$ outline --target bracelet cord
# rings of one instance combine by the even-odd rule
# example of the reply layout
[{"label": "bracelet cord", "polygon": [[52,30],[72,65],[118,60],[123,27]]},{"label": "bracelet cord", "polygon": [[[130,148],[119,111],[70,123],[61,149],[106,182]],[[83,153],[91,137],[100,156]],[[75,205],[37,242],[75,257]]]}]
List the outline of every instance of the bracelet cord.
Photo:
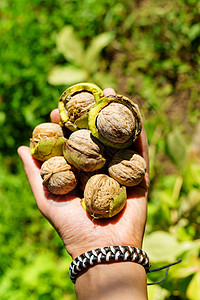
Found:
[{"label": "bracelet cord", "polygon": [[84,253],[79,256],[73,260],[70,266],[70,277],[73,283],[75,283],[76,279],[84,269],[86,269],[93,265],[95,265],[101,263],[105,263],[117,261],[132,261],[141,264],[145,269],[147,273],[150,267],[149,260],[149,259],[146,253],[142,250],[138,248],[129,246],[109,246],[107,247],[103,247],[92,250]]},{"label": "bracelet cord", "polygon": [[166,278],[170,267],[181,262],[181,259],[173,263],[154,269],[150,269],[151,265],[150,265],[148,256],[146,252],[136,247],[128,246],[106,246],[108,247],[103,247],[88,251],[75,258],[72,262],[70,266],[70,278],[74,284],[77,278],[83,271],[88,269],[91,266],[101,263],[105,263],[117,261],[130,261],[135,262],[140,264],[144,267],[147,274],[150,273],[162,270],[162,269],[166,269],[165,277],[161,280],[157,282],[151,283],[147,283],[147,285],[151,285],[158,284],[164,281]]},{"label": "bracelet cord", "polygon": [[149,270],[147,273],[150,273],[158,271],[165,269],[166,269],[165,275],[164,278],[156,282],[151,283],[147,283],[147,285],[153,285],[162,283],[167,277],[168,272],[170,267],[179,263],[182,262],[182,259],[178,259],[178,261],[163,266],[158,268],[150,269]]}]

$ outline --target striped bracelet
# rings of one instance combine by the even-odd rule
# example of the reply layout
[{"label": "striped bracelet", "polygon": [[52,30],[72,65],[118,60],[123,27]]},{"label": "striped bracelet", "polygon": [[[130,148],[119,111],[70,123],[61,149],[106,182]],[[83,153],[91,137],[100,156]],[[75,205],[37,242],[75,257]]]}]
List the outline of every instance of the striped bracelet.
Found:
[{"label": "striped bracelet", "polygon": [[70,278],[74,284],[77,278],[81,273],[82,272],[87,269],[91,266],[101,263],[105,263],[117,261],[130,261],[138,263],[142,265],[145,269],[146,273],[150,272],[149,271],[150,266],[149,259],[146,253],[142,250],[138,248],[130,246],[106,246],[108,247],[103,247],[95,249],[96,250],[91,250],[82,254],[73,260],[70,266]]}]

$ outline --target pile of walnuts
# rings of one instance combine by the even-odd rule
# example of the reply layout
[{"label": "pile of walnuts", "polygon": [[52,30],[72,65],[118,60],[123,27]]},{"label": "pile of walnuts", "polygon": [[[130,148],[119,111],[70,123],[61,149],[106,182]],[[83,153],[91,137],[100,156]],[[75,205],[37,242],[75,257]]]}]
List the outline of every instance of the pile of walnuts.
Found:
[{"label": "pile of walnuts", "polygon": [[43,123],[38,125],[33,131],[30,141],[30,150],[33,157],[43,162],[41,169],[41,176],[43,180],[43,185],[52,193],[56,195],[64,195],[68,193],[78,186],[84,191],[84,197],[81,202],[81,204],[93,218],[106,218],[114,216],[122,210],[126,202],[126,187],[138,185],[143,179],[146,169],[146,164],[143,158],[137,153],[129,148],[140,134],[142,125],[140,113],[135,103],[126,97],[118,95],[103,96],[103,92],[98,86],[88,83],[81,83],[68,88],[61,96],[58,105],[60,116],[62,120],[60,124],[50,123]]}]

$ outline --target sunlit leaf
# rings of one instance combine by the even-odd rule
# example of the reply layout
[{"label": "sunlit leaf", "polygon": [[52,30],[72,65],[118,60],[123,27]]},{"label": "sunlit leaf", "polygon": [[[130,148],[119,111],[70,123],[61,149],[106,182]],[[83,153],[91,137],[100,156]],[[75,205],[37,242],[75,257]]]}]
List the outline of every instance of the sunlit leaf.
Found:
[{"label": "sunlit leaf", "polygon": [[158,285],[153,285],[155,286],[150,286],[148,289],[148,299],[151,300],[165,300],[170,294],[170,292],[163,288],[162,288]]},{"label": "sunlit leaf", "polygon": [[186,174],[186,177],[191,177],[187,179],[191,181],[191,184],[198,186],[200,186],[200,165],[198,163],[194,163],[192,164],[191,164],[189,169],[187,170],[188,172],[188,174]]},{"label": "sunlit leaf", "polygon": [[65,26],[61,31],[58,36],[57,39],[57,47],[60,52],[64,55],[67,60],[72,61],[80,65],[81,66],[84,59],[84,55],[83,57],[84,51],[83,42],[77,37],[72,26]]},{"label": "sunlit leaf", "polygon": [[64,84],[68,85],[77,83],[83,81],[87,80],[88,76],[88,73],[84,70],[76,67],[70,66],[63,67],[57,66],[55,66],[51,71],[48,77],[48,82],[53,85],[64,85]]},{"label": "sunlit leaf", "polygon": [[116,79],[113,74],[109,73],[101,72],[96,72],[93,77],[96,83],[104,89],[105,88],[109,87],[115,89],[116,87]]},{"label": "sunlit leaf", "polygon": [[189,300],[195,300],[200,299],[200,269],[199,272],[196,274],[194,276],[189,284],[189,285],[187,289],[186,294]]},{"label": "sunlit leaf", "polygon": [[197,23],[193,25],[192,26],[188,32],[188,37],[190,41],[192,41],[198,37],[200,37],[200,23]]},{"label": "sunlit leaf", "polygon": [[3,125],[6,119],[6,114],[4,112],[0,112],[0,125]]},{"label": "sunlit leaf", "polygon": [[200,240],[195,240],[197,241],[192,241],[190,242],[191,246],[189,250],[184,253],[181,264],[177,265],[173,267],[173,271],[170,275],[174,278],[184,278],[194,274],[200,271],[199,251],[200,249]]},{"label": "sunlit leaf", "polygon": [[144,239],[144,249],[148,254],[150,258],[151,262],[172,262],[176,260],[177,255],[178,255],[191,246],[191,243],[180,243],[175,239],[173,235],[167,232],[161,231],[157,231],[147,235]]},{"label": "sunlit leaf", "polygon": [[114,36],[112,32],[105,32],[92,39],[90,46],[87,48],[84,60],[84,64],[87,69],[91,72],[93,72],[97,70],[98,68],[98,64],[99,56],[101,52],[103,49],[104,48],[109,45],[112,40],[113,40]]}]

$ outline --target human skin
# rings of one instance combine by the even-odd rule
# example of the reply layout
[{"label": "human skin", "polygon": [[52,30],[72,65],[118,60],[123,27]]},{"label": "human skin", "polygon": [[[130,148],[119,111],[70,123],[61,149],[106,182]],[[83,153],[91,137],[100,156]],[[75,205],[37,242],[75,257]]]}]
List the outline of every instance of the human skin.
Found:
[{"label": "human skin", "polygon": [[[52,194],[43,186],[40,171],[41,163],[31,156],[29,147],[23,146],[19,147],[18,153],[24,165],[25,171],[38,207],[41,212],[47,220],[51,223],[62,239],[68,253],[74,258],[86,251],[100,247],[115,245],[129,245],[141,248],[145,226],[147,213],[147,203],[149,184],[149,178],[148,145],[144,126],[140,135],[133,145],[133,150],[137,151],[146,161],[147,170],[143,180],[138,186],[127,189],[127,203],[123,210],[117,215],[109,219],[96,220],[91,218],[88,213],[84,210],[80,203],[81,199],[79,194],[76,189],[70,193],[64,196],[57,196]],[[106,299],[110,300],[115,299],[147,299],[146,274],[144,269],[140,264],[129,262],[117,262],[117,263],[97,265],[92,267],[83,274],[78,277],[75,286],[76,295],[79,300],[88,299]],[[60,120],[59,111],[56,109],[51,112],[51,121],[57,124]],[[104,90],[104,95],[115,94],[114,90],[108,88]]]}]

